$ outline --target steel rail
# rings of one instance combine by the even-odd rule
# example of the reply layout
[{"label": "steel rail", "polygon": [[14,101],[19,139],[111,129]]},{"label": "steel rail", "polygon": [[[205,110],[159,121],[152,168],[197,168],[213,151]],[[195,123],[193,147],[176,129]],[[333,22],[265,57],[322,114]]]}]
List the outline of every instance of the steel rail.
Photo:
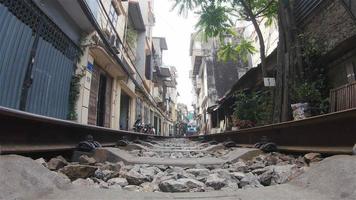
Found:
[{"label": "steel rail", "polygon": [[100,142],[104,146],[114,146],[118,140],[125,138],[132,140],[137,139],[144,139],[151,137],[161,138],[161,136],[147,135],[139,133],[113,129],[89,125],[85,125],[70,121],[43,116],[21,111],[3,107],[0,107],[0,153],[4,154],[15,153],[23,153],[46,152],[71,150],[75,149],[77,145],[80,141],[83,141],[88,134],[92,135],[96,141]]},{"label": "steel rail", "polygon": [[354,144],[356,144],[356,109],[349,109],[347,110],[316,116],[301,120],[280,123],[258,127],[220,133],[201,136],[191,136],[192,139],[197,139],[202,136],[205,140],[215,140],[219,142],[230,140],[234,141],[241,146],[253,147],[253,145],[262,141],[264,137],[269,141],[275,143],[280,151],[295,152],[316,152],[332,154],[351,154]]},{"label": "steel rail", "polygon": [[[287,122],[258,127],[201,136],[191,136],[190,139],[196,139],[215,140],[219,142],[230,140],[234,141],[241,146],[251,147],[265,137],[271,142],[275,143],[280,151],[295,152],[316,152],[332,154],[351,154],[353,145],[356,143],[356,109],[347,110],[313,117],[303,120]],[[75,122],[52,118],[29,113],[4,107],[0,107],[0,153],[6,154],[13,153],[28,153],[73,150],[80,141],[84,140],[85,136],[89,134],[93,136],[95,140],[99,142],[104,146],[113,146],[119,140],[125,138],[132,140],[137,139],[146,139],[153,135],[147,135],[138,133],[88,125],[79,124]],[[156,140],[165,136],[153,136]]]}]

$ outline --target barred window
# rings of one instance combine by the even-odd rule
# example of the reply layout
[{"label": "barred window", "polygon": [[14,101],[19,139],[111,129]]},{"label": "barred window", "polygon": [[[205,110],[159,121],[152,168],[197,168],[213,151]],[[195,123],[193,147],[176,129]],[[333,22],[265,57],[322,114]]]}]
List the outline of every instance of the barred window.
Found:
[{"label": "barred window", "polygon": [[107,24],[107,28],[110,32],[112,35],[115,31],[112,29],[115,28],[116,28],[118,21],[118,15],[113,5],[113,4],[110,5],[109,14],[109,19],[114,27],[112,27],[110,23],[109,22],[108,20]]}]

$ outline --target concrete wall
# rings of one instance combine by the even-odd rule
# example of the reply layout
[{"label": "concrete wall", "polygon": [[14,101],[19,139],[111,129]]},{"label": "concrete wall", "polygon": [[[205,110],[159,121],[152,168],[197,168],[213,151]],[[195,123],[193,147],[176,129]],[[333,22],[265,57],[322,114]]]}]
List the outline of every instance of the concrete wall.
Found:
[{"label": "concrete wall", "polygon": [[[265,46],[266,52],[265,50],[266,56],[267,56],[272,53],[275,48],[277,47],[278,43],[278,38],[279,36],[277,22],[273,22],[270,27],[265,25],[266,20],[262,20],[259,24],[264,40]],[[244,28],[243,34],[246,39],[253,42],[253,46],[256,48],[257,52],[253,53],[255,54],[250,55],[249,63],[249,67],[257,67],[257,65],[261,62],[260,55],[260,46],[257,34],[251,22],[247,22],[243,21],[237,25],[240,27]]]},{"label": "concrete wall", "polygon": [[87,66],[89,65],[93,65],[94,61],[93,57],[89,54],[89,50],[90,49],[86,48],[80,62],[78,65],[77,73],[80,73],[82,69],[86,70],[84,71],[85,74],[80,83],[80,93],[78,101],[76,106],[78,118],[77,121],[80,123],[84,124],[88,124],[88,117],[89,99],[90,93],[91,79],[92,75],[90,71],[87,70]]},{"label": "concrete wall", "polygon": [[[138,72],[142,78],[142,80],[145,76],[145,61],[146,55],[145,50],[146,46],[146,37],[145,32],[140,32],[139,31],[137,40],[136,57],[136,68],[138,71]],[[140,83],[142,83],[142,81],[140,77],[137,77],[137,81]]]},{"label": "concrete wall", "polygon": [[38,0],[34,0],[34,1],[43,12],[52,20],[53,20],[56,25],[71,39],[75,42],[79,42],[81,35],[81,31],[77,25],[69,16],[66,12],[58,2],[54,0],[48,1]]}]

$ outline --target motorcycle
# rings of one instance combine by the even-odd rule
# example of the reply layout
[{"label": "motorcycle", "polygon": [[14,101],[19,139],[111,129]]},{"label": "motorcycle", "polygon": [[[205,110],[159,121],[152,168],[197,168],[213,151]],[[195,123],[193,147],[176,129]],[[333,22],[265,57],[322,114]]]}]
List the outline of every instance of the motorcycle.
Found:
[{"label": "motorcycle", "polygon": [[136,132],[140,132],[138,133],[143,132],[144,126],[144,124],[142,123],[136,123],[133,128],[133,130]]},{"label": "motorcycle", "polygon": [[143,129],[143,133],[148,134],[154,135],[155,134],[155,130],[151,124],[146,124]]}]

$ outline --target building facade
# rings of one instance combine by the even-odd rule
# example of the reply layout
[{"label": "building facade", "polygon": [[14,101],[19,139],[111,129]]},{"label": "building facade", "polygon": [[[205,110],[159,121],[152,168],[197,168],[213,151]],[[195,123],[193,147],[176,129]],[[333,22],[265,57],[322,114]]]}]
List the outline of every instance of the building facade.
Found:
[{"label": "building facade", "polygon": [[239,78],[239,74],[245,74],[249,70],[249,65],[240,59],[233,61],[219,61],[217,55],[217,51],[220,45],[218,39],[213,38],[206,41],[196,33],[191,35],[191,44],[190,55],[192,59],[192,68],[190,78],[192,79],[195,96],[195,100],[193,104],[196,115],[196,122],[201,134],[205,134],[212,131],[211,128],[211,118],[208,113],[208,110],[213,108],[217,105],[217,101],[226,93]]},{"label": "building facade", "polygon": [[[73,120],[79,123],[110,128],[118,130],[132,130],[136,120],[141,118],[143,123],[155,125],[156,134],[169,135],[173,125],[174,116],[171,111],[174,106],[175,91],[168,89],[168,95],[161,98],[170,99],[168,107],[162,107],[154,98],[155,87],[163,87],[167,91],[166,80],[158,83],[154,79],[154,74],[157,70],[154,63],[155,49],[152,35],[155,19],[153,8],[154,4],[153,0],[131,0],[127,1],[115,0],[93,0],[65,1],[15,0],[15,1],[0,1],[1,17],[0,33],[3,43],[0,48],[3,56],[0,65],[1,72],[0,79],[1,86],[0,99],[0,106],[8,107],[42,115],[63,119]],[[172,85],[171,80],[169,88],[175,88],[176,82]],[[18,34],[9,34],[14,31]]]}]

